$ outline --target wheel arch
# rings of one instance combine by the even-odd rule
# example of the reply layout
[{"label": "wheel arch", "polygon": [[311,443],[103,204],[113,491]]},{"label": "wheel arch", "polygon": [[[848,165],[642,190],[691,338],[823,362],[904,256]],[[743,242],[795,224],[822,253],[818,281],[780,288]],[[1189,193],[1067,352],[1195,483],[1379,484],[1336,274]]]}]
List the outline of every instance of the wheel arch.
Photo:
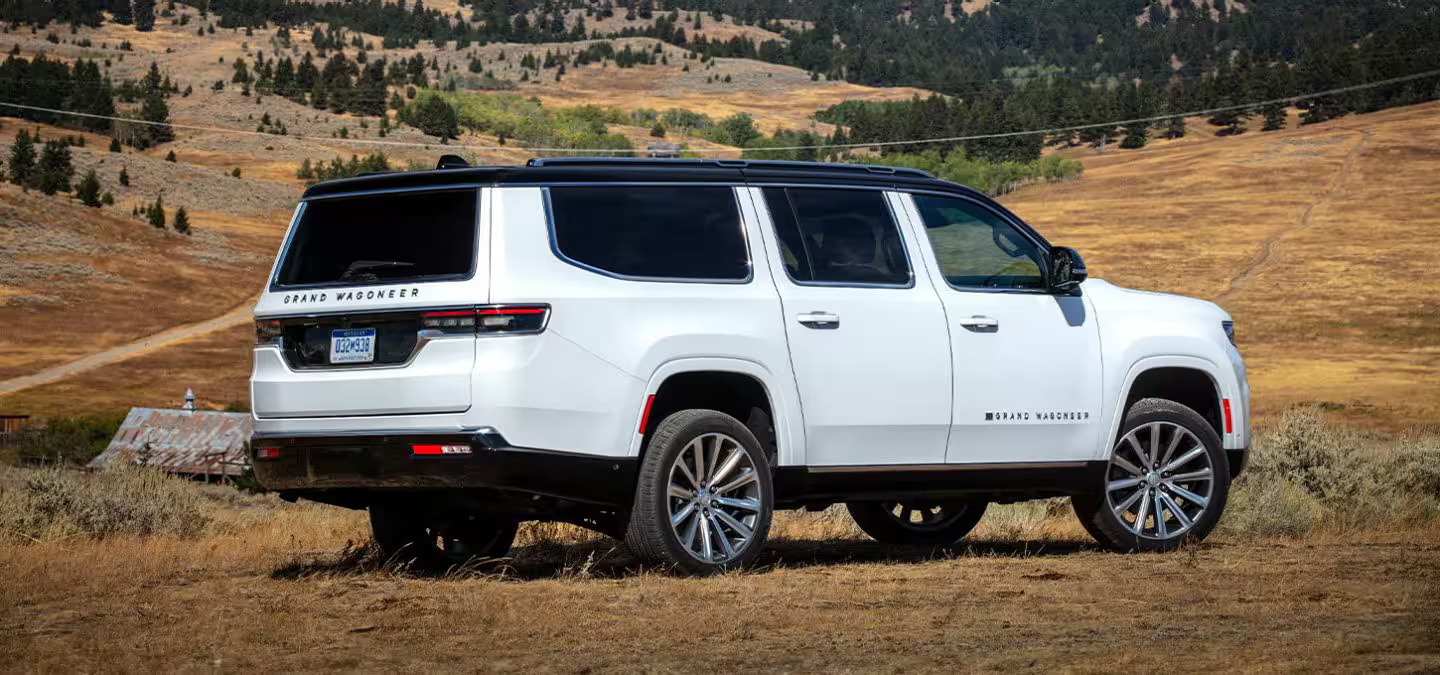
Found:
[{"label": "wheel arch", "polygon": [[[630,450],[630,456],[642,457],[648,440],[657,425],[668,415],[679,410],[694,408],[714,409],[730,415],[750,427],[764,445],[773,445],[772,466],[796,463],[803,446],[802,425],[795,422],[799,407],[787,397],[786,391],[768,369],[752,361],[727,358],[692,358],[667,362],[657,369],[647,383],[644,396],[636,403],[635,434]],[[760,410],[768,419],[768,429],[751,415],[754,409]]]},{"label": "wheel arch", "polygon": [[[1117,439],[1127,411],[1138,401],[1147,398],[1158,398],[1172,401],[1189,407],[1206,420],[1219,438],[1223,450],[1227,436],[1225,415],[1226,387],[1223,372],[1210,361],[1194,357],[1152,357],[1136,363],[1127,375],[1106,436],[1106,456]],[[1239,475],[1244,463],[1238,452],[1226,450],[1232,478]]]}]

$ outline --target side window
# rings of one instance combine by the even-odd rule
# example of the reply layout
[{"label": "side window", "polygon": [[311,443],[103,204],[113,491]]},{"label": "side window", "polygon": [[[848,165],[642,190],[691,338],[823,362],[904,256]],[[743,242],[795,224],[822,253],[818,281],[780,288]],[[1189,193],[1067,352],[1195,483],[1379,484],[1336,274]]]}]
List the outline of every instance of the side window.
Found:
[{"label": "side window", "polygon": [[964,199],[914,194],[913,200],[919,211],[942,274],[951,286],[962,288],[1045,289],[1043,271],[1043,253],[1040,248],[996,213],[976,203]]},{"label": "side window", "polygon": [[555,246],[562,256],[581,265],[628,277],[721,281],[745,281],[751,277],[748,250],[733,189],[728,187],[553,187],[548,189]]},{"label": "side window", "polygon": [[898,228],[880,191],[860,190],[796,188],[766,188],[764,194],[781,246],[781,253],[789,276],[797,282],[817,282],[864,285],[909,286],[911,275]]}]

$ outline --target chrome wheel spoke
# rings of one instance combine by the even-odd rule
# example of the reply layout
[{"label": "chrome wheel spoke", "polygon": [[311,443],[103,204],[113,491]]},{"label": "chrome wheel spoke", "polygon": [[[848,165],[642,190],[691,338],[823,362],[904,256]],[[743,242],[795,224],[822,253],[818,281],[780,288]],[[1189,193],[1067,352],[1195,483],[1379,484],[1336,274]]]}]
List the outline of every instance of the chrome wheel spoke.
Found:
[{"label": "chrome wheel spoke", "polygon": [[1179,432],[1172,435],[1171,440],[1162,456],[1157,460],[1157,464],[1162,465],[1166,465],[1181,442],[1188,434],[1184,432]]},{"label": "chrome wheel spoke", "polygon": [[1187,530],[1193,525],[1193,521],[1188,517],[1176,501],[1163,491],[1159,491],[1160,497],[1165,503],[1170,512],[1175,516],[1181,527],[1181,531]]},{"label": "chrome wheel spoke", "polygon": [[1161,425],[1153,423],[1149,425],[1151,438],[1150,449],[1147,459],[1147,466],[1152,469],[1159,464]]},{"label": "chrome wheel spoke", "polygon": [[694,499],[695,495],[695,491],[683,487],[672,483],[669,487],[669,496],[673,498],[683,499],[687,500]]},{"label": "chrome wheel spoke", "polygon": [[[696,439],[687,445],[687,449],[691,454],[694,464],[694,471],[693,476],[703,479],[706,474],[704,463],[704,452],[703,437]],[[682,459],[684,454],[682,451]]]},{"label": "chrome wheel spoke", "polygon": [[735,552],[730,542],[728,537],[724,532],[720,522],[717,518],[715,511],[711,511],[707,519],[714,532],[720,546],[723,555],[723,559],[728,559],[734,556]]},{"label": "chrome wheel spoke", "polygon": [[689,519],[690,523],[686,528],[684,533],[681,536],[681,540],[685,548],[690,551],[695,551],[696,540],[700,523],[699,515],[695,513],[695,516]]},{"label": "chrome wheel spoke", "polygon": [[1133,476],[1140,476],[1146,472],[1117,454],[1112,457],[1112,464],[1120,468]]},{"label": "chrome wheel spoke", "polygon": [[760,510],[760,501],[753,499],[738,499],[726,497],[715,497],[713,501],[718,504],[733,508],[746,510],[752,512],[758,513]]},{"label": "chrome wheel spoke", "polygon": [[682,461],[677,462],[675,466],[688,481],[692,490],[699,489],[700,482],[684,460],[682,451]]},{"label": "chrome wheel spoke", "polygon": [[1208,504],[1208,499],[1204,497],[1172,483],[1166,483],[1165,487],[1178,496],[1195,505],[1202,508]]},{"label": "chrome wheel spoke", "polygon": [[1138,439],[1133,432],[1125,437],[1134,453],[1140,461],[1142,466],[1146,469],[1151,468],[1151,463]]},{"label": "chrome wheel spoke", "polygon": [[1202,446],[1198,446],[1190,450],[1180,457],[1171,462],[1160,469],[1163,472],[1171,472],[1187,464],[1198,457],[1205,454],[1207,450]]},{"label": "chrome wheel spoke", "polygon": [[754,470],[747,467],[742,474],[730,482],[722,486],[718,486],[713,489],[716,494],[727,494],[737,489],[758,482]]},{"label": "chrome wheel spoke", "polygon": [[1182,474],[1176,474],[1168,477],[1167,481],[1171,483],[1179,483],[1203,480],[1211,480],[1213,475],[1212,470],[1208,467],[1201,470]]},{"label": "chrome wheel spoke", "polygon": [[1112,492],[1136,486],[1144,482],[1143,478],[1136,477],[1111,481],[1107,485],[1107,490]]},{"label": "chrome wheel spoke", "polygon": [[1167,538],[1169,534],[1164,516],[1165,512],[1160,492],[1158,489],[1153,492],[1153,505],[1157,534],[1162,538]]},{"label": "chrome wheel spoke", "polygon": [[715,471],[714,475],[710,476],[707,482],[712,485],[719,483],[727,478],[732,471],[736,468],[745,457],[745,451],[737,445]]},{"label": "chrome wheel spoke", "polygon": [[701,545],[701,559],[708,561],[714,561],[714,552],[712,540],[712,533],[709,521],[702,513],[696,520],[700,523]]},{"label": "chrome wheel spoke", "polygon": [[724,511],[716,509],[711,511],[712,518],[716,518],[722,523],[727,526],[744,540],[748,541],[752,533],[751,529],[742,522]]},{"label": "chrome wheel spoke", "polygon": [[1138,534],[1143,534],[1148,513],[1150,502],[1149,495],[1150,491],[1146,489],[1142,491],[1142,495],[1132,531]]},{"label": "chrome wheel spoke", "polygon": [[1114,513],[1119,516],[1125,512],[1140,499],[1144,496],[1146,489],[1135,490],[1125,501],[1113,508]]},{"label": "chrome wheel spoke", "polygon": [[671,518],[671,522],[672,526],[677,527],[683,523],[696,509],[696,504],[692,501],[684,505],[680,510],[675,512]]}]

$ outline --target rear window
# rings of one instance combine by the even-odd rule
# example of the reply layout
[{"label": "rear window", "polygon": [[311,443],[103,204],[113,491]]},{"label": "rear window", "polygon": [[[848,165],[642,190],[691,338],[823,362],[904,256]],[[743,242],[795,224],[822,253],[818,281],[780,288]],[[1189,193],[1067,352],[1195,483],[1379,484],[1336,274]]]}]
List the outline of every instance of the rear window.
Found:
[{"label": "rear window", "polygon": [[571,262],[624,277],[710,281],[744,281],[750,278],[749,258],[734,191],[727,187],[557,187],[549,189],[555,244],[560,254]]},{"label": "rear window", "polygon": [[473,271],[477,236],[477,194],[472,190],[362,196],[310,201],[305,206],[279,268],[274,285],[280,287],[343,284],[390,283],[402,281],[457,279],[469,277]]}]

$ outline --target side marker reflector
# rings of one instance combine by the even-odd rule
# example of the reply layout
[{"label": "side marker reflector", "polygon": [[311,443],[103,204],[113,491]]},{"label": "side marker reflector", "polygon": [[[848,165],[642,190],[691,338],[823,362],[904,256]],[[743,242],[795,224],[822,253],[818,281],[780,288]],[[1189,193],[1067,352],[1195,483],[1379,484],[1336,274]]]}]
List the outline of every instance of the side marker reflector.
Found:
[{"label": "side marker reflector", "polygon": [[1231,408],[1229,399],[1222,399],[1222,404],[1224,419],[1224,424],[1225,434],[1233,433],[1233,428]]},{"label": "side marker reflector", "polygon": [[655,398],[654,394],[647,396],[647,398],[637,434],[638,433],[643,435],[647,426],[652,406]]}]

